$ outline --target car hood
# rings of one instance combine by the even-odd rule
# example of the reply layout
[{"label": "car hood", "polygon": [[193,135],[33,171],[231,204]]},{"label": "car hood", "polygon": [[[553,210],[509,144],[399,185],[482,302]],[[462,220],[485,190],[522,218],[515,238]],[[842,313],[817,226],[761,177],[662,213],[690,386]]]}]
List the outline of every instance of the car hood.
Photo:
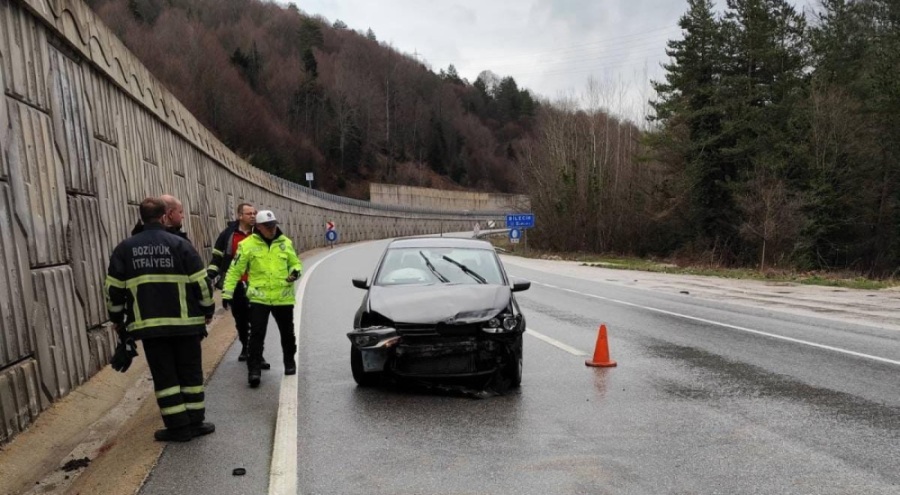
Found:
[{"label": "car hood", "polygon": [[392,286],[388,287],[376,286],[371,287],[369,293],[369,305],[370,311],[376,312],[396,323],[419,324],[435,324],[439,323],[456,324],[476,323],[490,319],[509,306],[511,295],[510,287],[498,285],[434,285],[430,286]]}]

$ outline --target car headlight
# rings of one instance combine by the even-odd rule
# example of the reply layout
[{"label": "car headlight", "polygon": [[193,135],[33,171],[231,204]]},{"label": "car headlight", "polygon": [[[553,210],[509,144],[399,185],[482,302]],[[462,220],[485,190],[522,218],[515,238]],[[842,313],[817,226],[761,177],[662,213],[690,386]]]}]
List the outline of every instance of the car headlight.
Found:
[{"label": "car headlight", "polygon": [[358,334],[360,335],[354,335],[350,337],[353,343],[358,347],[369,347],[377,344],[381,337],[376,335]]},{"label": "car headlight", "polygon": [[400,338],[396,333],[396,329],[389,327],[369,327],[348,333],[347,336],[356,347],[360,348],[383,347],[390,347],[399,342]]},{"label": "car headlight", "polygon": [[504,318],[502,323],[503,327],[506,331],[513,331],[518,324],[518,319],[510,315]]},{"label": "car headlight", "polygon": [[482,328],[482,330],[488,333],[502,333],[515,330],[518,324],[518,318],[510,314],[506,313],[490,319],[486,322]]}]

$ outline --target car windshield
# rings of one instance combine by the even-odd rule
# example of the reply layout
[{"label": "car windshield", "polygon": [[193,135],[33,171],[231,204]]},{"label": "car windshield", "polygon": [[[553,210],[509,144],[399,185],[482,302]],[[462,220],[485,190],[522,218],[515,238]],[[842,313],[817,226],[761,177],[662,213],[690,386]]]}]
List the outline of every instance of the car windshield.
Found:
[{"label": "car windshield", "polygon": [[453,284],[488,284],[503,285],[502,273],[495,253],[489,249],[421,247],[423,248],[396,248],[388,249],[377,275],[376,285],[414,285],[446,283]]}]

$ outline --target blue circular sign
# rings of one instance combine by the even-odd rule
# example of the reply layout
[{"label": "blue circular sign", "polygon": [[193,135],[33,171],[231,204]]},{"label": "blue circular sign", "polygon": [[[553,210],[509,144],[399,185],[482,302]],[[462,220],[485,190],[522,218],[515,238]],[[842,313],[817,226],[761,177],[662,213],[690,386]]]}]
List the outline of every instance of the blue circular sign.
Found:
[{"label": "blue circular sign", "polygon": [[336,230],[330,230],[326,232],[325,236],[327,241],[329,242],[333,242],[337,241],[338,237],[338,234]]},{"label": "blue circular sign", "polygon": [[512,239],[518,239],[521,237],[521,233],[520,229],[514,228],[513,228],[509,230],[509,238]]}]

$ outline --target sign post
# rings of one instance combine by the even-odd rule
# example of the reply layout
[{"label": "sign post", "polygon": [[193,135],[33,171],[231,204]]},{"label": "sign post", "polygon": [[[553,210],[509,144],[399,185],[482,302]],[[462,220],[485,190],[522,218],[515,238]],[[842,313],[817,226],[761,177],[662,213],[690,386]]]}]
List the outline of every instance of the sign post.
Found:
[{"label": "sign post", "polygon": [[309,188],[312,188],[312,183],[314,179],[314,173],[312,172],[308,172],[305,174],[307,183]]},{"label": "sign post", "polygon": [[515,214],[506,214],[506,226],[509,230],[509,234],[510,242],[514,244],[519,242],[520,239],[524,239],[524,248],[527,252],[527,229],[535,227],[535,215],[532,213],[519,213]]},{"label": "sign post", "polygon": [[531,212],[526,214],[506,214],[506,228],[533,228],[535,225],[535,216]]},{"label": "sign post", "polygon": [[339,237],[338,231],[336,230],[335,225],[333,221],[328,221],[325,226],[326,226],[325,238],[327,243],[329,243],[331,248],[333,248],[335,243],[338,241]]}]

